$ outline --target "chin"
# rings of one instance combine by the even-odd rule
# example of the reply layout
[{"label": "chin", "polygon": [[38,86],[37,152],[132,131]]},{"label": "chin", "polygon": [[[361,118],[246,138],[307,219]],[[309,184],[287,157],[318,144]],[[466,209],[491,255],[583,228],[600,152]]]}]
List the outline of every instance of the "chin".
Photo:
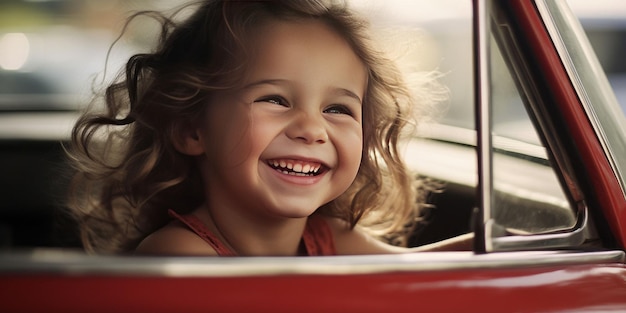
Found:
[{"label": "chin", "polygon": [[304,207],[287,207],[283,206],[271,211],[275,215],[287,218],[304,218],[309,216],[316,211],[318,207],[311,208],[310,206]]},{"label": "chin", "polygon": [[313,214],[316,210],[318,208],[311,210],[296,210],[288,212],[286,212],[282,215],[288,218],[303,218],[308,217]]}]

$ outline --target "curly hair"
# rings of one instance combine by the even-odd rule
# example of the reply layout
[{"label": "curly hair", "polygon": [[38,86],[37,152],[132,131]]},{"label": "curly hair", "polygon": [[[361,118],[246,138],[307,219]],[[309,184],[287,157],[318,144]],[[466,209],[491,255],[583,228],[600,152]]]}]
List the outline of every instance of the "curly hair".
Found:
[{"label": "curly hair", "polygon": [[199,116],[212,93],[236,87],[246,68],[246,38],[258,24],[279,20],[315,19],[326,23],[346,40],[368,69],[368,84],[363,103],[363,156],[356,179],[344,194],[314,212],[343,219],[353,227],[358,223],[378,235],[399,239],[394,242],[402,245],[407,231],[418,218],[424,195],[418,193],[418,179],[408,171],[398,151],[398,142],[411,117],[412,97],[396,66],[375,49],[367,34],[367,23],[348,9],[345,3],[326,3],[320,0],[300,1],[233,1],[207,0],[199,3],[196,12],[178,24],[175,14],[169,17],[153,11],[138,12],[129,18],[127,25],[137,16],[149,16],[158,20],[162,27],[158,47],[154,52],[132,56],[116,81],[105,89],[103,110],[96,110],[95,103],[77,122],[73,130],[70,156],[76,170],[70,196],[70,207],[81,228],[81,239],[87,251],[113,253],[131,251],[145,236],[168,223],[167,210],[174,208],[181,213],[190,212],[203,202],[203,184],[194,158],[177,151],[173,144],[174,136],[185,123]]}]

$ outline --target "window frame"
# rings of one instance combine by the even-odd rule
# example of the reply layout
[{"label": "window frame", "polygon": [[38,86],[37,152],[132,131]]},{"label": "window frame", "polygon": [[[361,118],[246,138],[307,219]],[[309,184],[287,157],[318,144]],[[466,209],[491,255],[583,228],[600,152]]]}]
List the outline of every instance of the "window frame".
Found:
[{"label": "window frame", "polygon": [[[594,173],[580,171],[583,164],[589,163],[587,156],[579,154],[580,137],[571,138],[572,127],[587,137],[589,131],[585,122],[568,116],[572,110],[580,110],[579,104],[586,100],[585,86],[579,83],[581,79],[573,66],[566,47],[558,47],[562,40],[558,29],[548,26],[556,23],[544,0],[503,2],[474,0],[474,47],[477,144],[479,180],[478,186],[479,208],[474,225],[476,236],[475,246],[477,253],[558,248],[577,248],[587,241],[597,240],[599,235],[605,247],[614,245],[614,238],[606,231],[596,234],[594,224],[619,224],[612,229],[621,228],[619,222],[611,222],[609,218],[619,214],[598,203],[596,195],[591,193],[588,180]],[[493,160],[492,109],[490,66],[490,39],[493,34],[499,46],[507,56],[508,64],[535,125],[553,163],[562,185],[577,216],[577,223],[569,229],[529,235],[510,234],[492,218],[498,208],[494,203]],[[607,149],[603,132],[593,120],[596,116],[591,111],[592,129],[598,135],[604,158],[608,155],[610,164],[616,176],[620,177],[619,168],[614,161],[614,153]],[[574,24],[576,44],[583,45],[588,44],[581,28],[578,32]],[[596,210],[590,210],[588,206],[590,200],[594,207],[602,207],[608,215],[608,221]],[[592,142],[587,138],[583,138],[593,151],[597,157],[597,142]],[[567,9],[567,3],[556,1],[552,9]],[[590,47],[584,53],[585,58],[591,58],[598,63]],[[605,78],[602,92],[611,91]],[[545,67],[537,66],[537,60],[549,63]],[[565,16],[574,17],[572,12],[565,12]],[[585,106],[585,112],[589,115],[591,110]]]}]

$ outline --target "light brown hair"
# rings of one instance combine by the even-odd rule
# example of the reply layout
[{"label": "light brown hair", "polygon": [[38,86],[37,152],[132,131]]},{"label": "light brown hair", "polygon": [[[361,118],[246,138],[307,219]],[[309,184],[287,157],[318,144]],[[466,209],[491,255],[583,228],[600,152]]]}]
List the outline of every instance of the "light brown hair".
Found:
[{"label": "light brown hair", "polygon": [[361,165],[355,181],[343,195],[320,208],[316,213],[342,218],[353,227],[359,222],[379,235],[397,239],[395,243],[402,244],[411,225],[417,220],[424,195],[417,192],[419,181],[406,168],[397,147],[403,130],[409,120],[412,103],[411,96],[396,66],[373,47],[367,34],[367,23],[356,16],[344,4],[317,0],[303,1],[284,0],[276,1],[228,1],[209,0],[200,2],[195,13],[181,23],[156,12],[140,12],[134,16],[152,16],[161,22],[162,30],[159,44],[155,52],[135,55],[127,62],[124,74],[113,84],[107,87],[104,97],[104,110],[91,109],[82,116],[73,129],[70,155],[76,170],[69,204],[81,227],[81,237],[87,251],[110,252],[131,251],[143,237],[168,223],[167,209],[172,209],[185,214],[204,202],[203,184],[194,159],[177,151],[172,142],[181,128],[201,114],[212,91],[235,89],[246,66],[246,38],[255,26],[276,20],[316,19],[328,24],[347,41],[368,69],[368,84],[363,106],[363,153]]}]

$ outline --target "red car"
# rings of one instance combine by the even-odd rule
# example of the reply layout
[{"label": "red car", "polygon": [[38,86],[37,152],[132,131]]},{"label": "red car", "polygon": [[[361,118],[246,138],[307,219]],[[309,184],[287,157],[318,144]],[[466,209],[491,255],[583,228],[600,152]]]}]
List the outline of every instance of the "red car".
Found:
[{"label": "red car", "polygon": [[[564,0],[473,1],[473,97],[450,105],[460,116],[473,116],[464,126],[448,116],[440,124],[425,125],[405,149],[408,162],[423,175],[445,183],[444,192],[433,195],[434,208],[428,213],[429,222],[417,230],[411,245],[434,242],[468,232],[475,233],[474,252],[434,252],[399,255],[318,257],[162,258],[122,256],[88,256],[80,252],[55,249],[8,250],[0,254],[0,312],[50,311],[55,312],[250,312],[588,312],[626,312],[626,119],[580,24]],[[467,114],[453,108],[463,104]]]}]

